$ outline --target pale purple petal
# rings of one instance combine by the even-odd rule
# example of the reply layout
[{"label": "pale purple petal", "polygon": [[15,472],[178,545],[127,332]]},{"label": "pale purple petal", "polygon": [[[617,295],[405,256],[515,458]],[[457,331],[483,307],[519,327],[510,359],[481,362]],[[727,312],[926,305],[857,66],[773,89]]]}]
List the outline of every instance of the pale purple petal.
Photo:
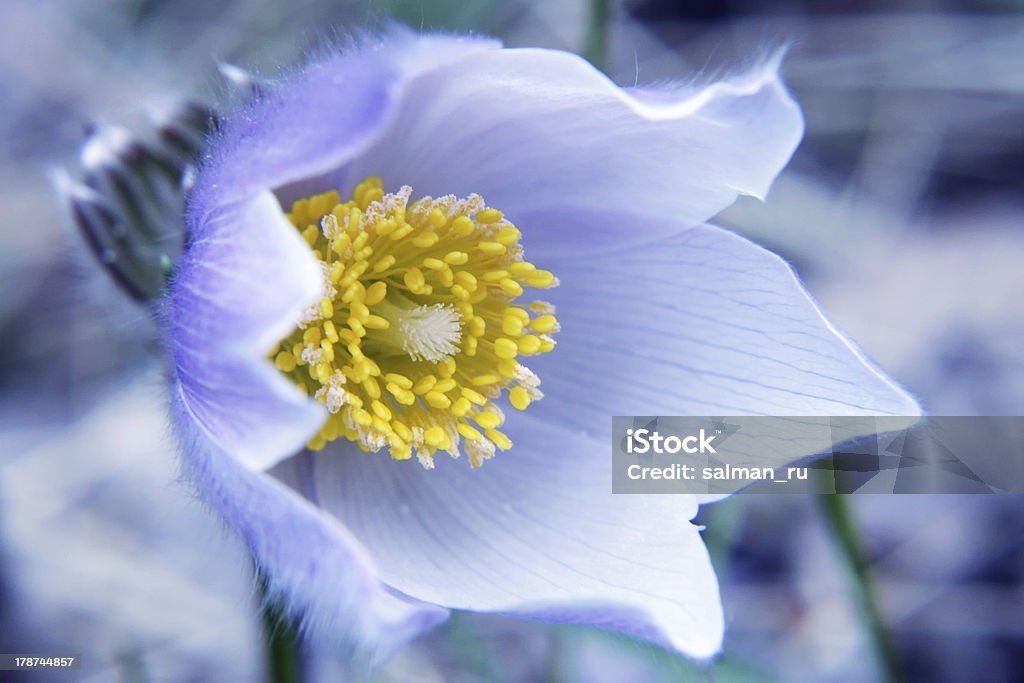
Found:
[{"label": "pale purple petal", "polygon": [[[380,40],[369,40],[311,64],[305,70],[286,80],[228,119],[222,132],[214,137],[192,201],[193,214],[260,189],[278,189],[342,166],[358,153],[370,147],[397,113],[396,103],[404,98],[409,84],[421,76],[485,50],[501,47],[494,40],[456,37],[420,37],[396,29]],[[332,188],[319,186],[314,192],[322,192]]]},{"label": "pale purple petal", "polygon": [[531,258],[642,243],[706,220],[730,204],[739,193],[762,197],[795,148],[804,130],[801,113],[779,80],[777,62],[703,89],[671,89],[656,93],[621,89],[577,56],[558,51],[518,49],[481,52],[410,83],[398,104],[398,114],[376,144],[366,150],[357,161],[322,179],[321,184],[348,189],[368,175],[380,175],[390,190],[407,183],[419,194],[441,195],[479,193],[525,231],[524,244]]},{"label": "pale purple petal", "polygon": [[251,468],[264,469],[299,449],[323,423],[325,409],[306,397],[265,359],[272,346],[291,331],[300,313],[316,299],[321,289],[320,271],[308,247],[284,216],[271,192],[262,192],[247,201],[223,206],[207,215],[205,235],[195,237],[173,283],[167,311],[172,359],[183,399],[188,405],[190,414],[209,438]]},{"label": "pale purple petal", "polygon": [[[244,539],[268,580],[270,591],[312,633],[328,639],[370,659],[385,659],[399,646],[445,619],[448,611],[391,594],[378,580],[373,562],[349,530],[279,480],[251,470],[213,443],[202,430],[196,429],[196,419],[180,395],[173,399],[173,415],[186,455],[186,471],[202,499],[221,514],[227,525]],[[305,475],[296,469],[303,461],[294,460],[282,465],[279,476],[302,485]]]},{"label": "pale purple petal", "polygon": [[530,411],[565,427],[598,434],[609,433],[611,415],[918,415],[920,409],[910,397],[875,368],[825,318],[786,264],[777,256],[733,234],[713,226],[698,226],[659,242],[601,259],[563,259],[553,264],[562,285],[544,294],[556,303],[561,324],[556,350],[529,362],[542,378],[545,399]]},{"label": "pale purple petal", "polygon": [[329,449],[315,456],[316,502],[334,514],[361,539],[378,566],[382,581],[407,595],[447,607],[499,613],[559,622],[595,625],[637,635],[699,658],[711,656],[720,647],[723,625],[717,583],[698,531],[689,521],[697,510],[694,496],[635,496],[611,494],[609,445],[519,415],[514,448],[473,471],[466,462],[440,458],[433,471],[388,459]]}]

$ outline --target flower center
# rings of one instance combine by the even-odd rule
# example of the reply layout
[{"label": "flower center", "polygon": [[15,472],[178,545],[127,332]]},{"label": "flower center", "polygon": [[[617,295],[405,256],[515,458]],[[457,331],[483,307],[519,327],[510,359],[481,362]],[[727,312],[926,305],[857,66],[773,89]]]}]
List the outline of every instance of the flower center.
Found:
[{"label": "flower center", "polygon": [[335,191],[295,201],[288,216],[319,260],[323,278],[323,297],[304,313],[296,328],[271,354],[278,369],[327,407],[329,418],[307,446],[316,451],[337,438],[351,439],[367,452],[388,448],[393,458],[404,461],[415,453],[424,467],[431,468],[436,451],[445,451],[457,458],[464,449],[474,467],[513,443],[500,429],[505,417],[495,402],[505,391],[512,406],[522,411],[541,396],[538,377],[518,361],[523,357],[552,351],[558,323],[548,302],[519,303],[525,287],[544,289],[558,285],[553,274],[523,259],[519,230],[478,196],[422,198],[410,203],[411,187],[385,194],[380,179],[371,177],[355,188],[351,199],[343,203]]}]

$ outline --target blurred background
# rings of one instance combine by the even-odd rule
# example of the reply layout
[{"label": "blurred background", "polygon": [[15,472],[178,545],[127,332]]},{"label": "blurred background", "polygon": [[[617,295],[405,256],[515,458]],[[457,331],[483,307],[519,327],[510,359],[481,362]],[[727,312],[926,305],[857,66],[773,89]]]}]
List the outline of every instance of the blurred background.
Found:
[{"label": "blurred background", "polygon": [[[789,45],[784,74],[807,116],[807,137],[765,204],[742,199],[718,221],[785,256],[834,321],[935,414],[1020,414],[1024,400],[1024,6],[1019,0],[862,2],[601,0],[181,1],[129,0],[0,0],[0,333],[0,652],[71,652],[83,655],[83,669],[55,680],[192,681],[261,680],[267,671],[249,558],[179,483],[177,459],[166,429],[162,375],[149,315],[124,299],[85,251],[53,189],[52,170],[74,164],[86,130],[99,123],[143,128],[147,115],[179,97],[215,103],[223,90],[218,60],[272,76],[337,35],[398,20],[418,29],[494,34],[510,44],[581,51],[622,85],[712,76],[750,63],[782,45]],[[651,646],[595,631],[462,614],[400,655],[378,674],[379,681],[872,681],[881,677],[847,571],[814,498],[740,496],[704,509],[700,518],[719,573],[727,618],[726,646],[720,660],[703,668]],[[883,613],[907,681],[1010,681],[1024,679],[1024,501],[1014,496],[877,496],[850,497]],[[341,664],[328,652],[306,652],[312,680],[338,680]]]}]

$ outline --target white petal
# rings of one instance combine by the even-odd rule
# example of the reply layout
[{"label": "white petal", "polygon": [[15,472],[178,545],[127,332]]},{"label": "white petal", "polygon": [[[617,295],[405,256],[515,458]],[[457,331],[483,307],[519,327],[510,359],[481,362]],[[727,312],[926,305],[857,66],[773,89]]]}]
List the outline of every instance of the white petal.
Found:
[{"label": "white petal", "polygon": [[[530,49],[484,51],[409,83],[400,102],[397,117],[380,139],[352,164],[330,178],[345,190],[368,175],[381,175],[388,188],[410,183],[418,194],[481,194],[525,231],[524,243],[532,257],[644,242],[706,220],[730,204],[739,193],[762,197],[795,148],[804,130],[801,113],[779,81],[776,60],[752,72],[702,89],[639,91],[622,90],[580,58],[564,52]],[[641,220],[625,220],[627,213]]]},{"label": "white petal", "polygon": [[548,293],[557,306],[561,329],[555,351],[529,361],[542,379],[545,399],[531,409],[538,417],[590,433],[609,434],[611,415],[919,415],[916,402],[868,362],[824,317],[785,262],[775,255],[735,235],[712,226],[699,226],[657,243],[602,259],[565,259],[552,266],[563,284]]},{"label": "white petal", "polygon": [[362,540],[377,564],[382,580],[406,595],[448,607],[493,612],[560,622],[589,624],[627,632],[674,648],[695,657],[708,657],[719,649],[723,625],[716,580],[697,529],[688,520],[697,512],[694,496],[636,496],[611,494],[609,445],[574,435],[539,421],[518,420],[521,438],[511,452],[501,454],[474,471],[465,462],[439,458],[434,471],[379,456],[326,452],[316,456],[317,502],[335,515]]}]

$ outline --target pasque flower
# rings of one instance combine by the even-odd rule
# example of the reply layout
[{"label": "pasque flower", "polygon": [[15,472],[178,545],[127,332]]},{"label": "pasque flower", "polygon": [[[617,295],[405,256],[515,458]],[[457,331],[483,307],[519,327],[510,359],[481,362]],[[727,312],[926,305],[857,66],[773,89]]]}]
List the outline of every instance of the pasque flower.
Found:
[{"label": "pasque flower", "polygon": [[166,320],[175,378],[175,414],[191,476],[201,494],[248,543],[277,595],[312,627],[383,655],[445,618],[452,608],[614,628],[702,658],[720,648],[724,621],[715,578],[693,519],[699,501],[689,496],[612,496],[607,452],[612,414],[908,414],[917,408],[829,325],[781,260],[732,233],[703,224],[742,193],[762,197],[801,139],[802,114],[779,81],[776,61],[707,87],[619,88],[575,55],[549,50],[505,49],[487,40],[393,34],[319,59],[225,119],[208,147],[186,211],[191,240],[169,291]]}]

